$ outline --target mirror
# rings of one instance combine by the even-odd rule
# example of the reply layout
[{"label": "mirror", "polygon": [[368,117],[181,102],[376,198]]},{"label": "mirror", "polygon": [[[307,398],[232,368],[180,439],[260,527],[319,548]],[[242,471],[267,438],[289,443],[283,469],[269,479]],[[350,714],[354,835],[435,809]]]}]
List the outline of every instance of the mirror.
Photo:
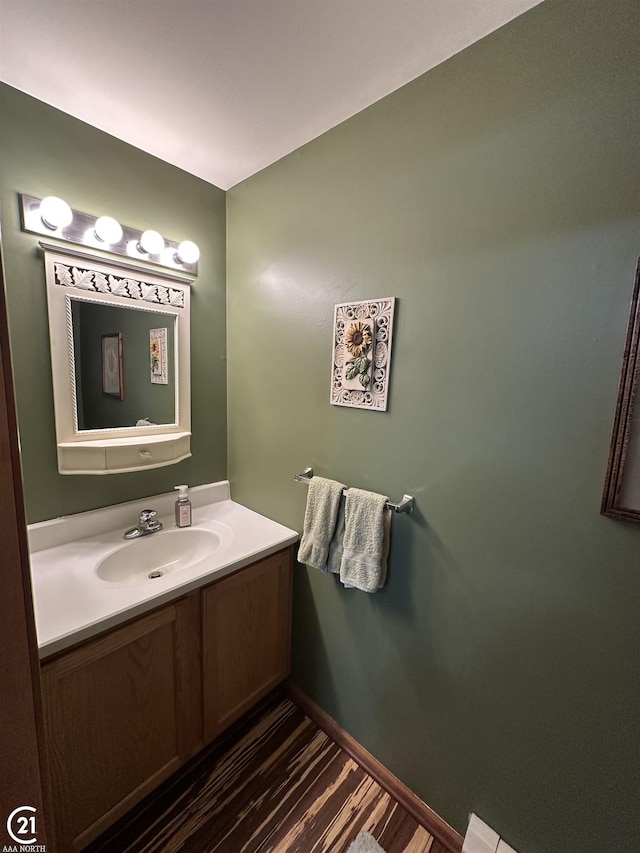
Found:
[{"label": "mirror", "polygon": [[63,247],[41,243],[45,254],[53,385],[59,471],[64,474],[113,473],[172,464],[190,456],[189,290],[184,277],[171,273],[159,273],[118,261],[110,262],[82,253],[66,251]]},{"label": "mirror", "polygon": [[[144,420],[149,424],[172,426],[176,421],[175,396],[174,333],[175,319],[159,313],[133,307],[113,306],[71,298],[76,398],[76,416],[79,431],[127,427],[134,427]],[[113,378],[115,384],[105,386],[105,379]],[[118,388],[115,394],[110,388]]]}]

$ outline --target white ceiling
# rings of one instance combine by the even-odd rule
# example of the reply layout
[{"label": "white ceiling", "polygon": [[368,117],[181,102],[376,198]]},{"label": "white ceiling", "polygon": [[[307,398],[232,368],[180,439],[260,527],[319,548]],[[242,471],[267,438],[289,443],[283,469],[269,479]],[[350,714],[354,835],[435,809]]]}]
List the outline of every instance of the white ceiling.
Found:
[{"label": "white ceiling", "polygon": [[0,0],[0,76],[1,80],[225,190],[390,93],[538,3],[541,0]]}]

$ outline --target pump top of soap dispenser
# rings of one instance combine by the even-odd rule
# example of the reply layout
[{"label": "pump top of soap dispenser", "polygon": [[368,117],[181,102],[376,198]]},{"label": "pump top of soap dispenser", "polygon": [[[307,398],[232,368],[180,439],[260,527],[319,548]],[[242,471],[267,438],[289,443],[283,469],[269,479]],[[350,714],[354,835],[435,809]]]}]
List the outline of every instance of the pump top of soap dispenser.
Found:
[{"label": "pump top of soap dispenser", "polygon": [[188,501],[188,485],[175,485],[174,489],[179,491],[179,495],[178,500],[181,501]]}]

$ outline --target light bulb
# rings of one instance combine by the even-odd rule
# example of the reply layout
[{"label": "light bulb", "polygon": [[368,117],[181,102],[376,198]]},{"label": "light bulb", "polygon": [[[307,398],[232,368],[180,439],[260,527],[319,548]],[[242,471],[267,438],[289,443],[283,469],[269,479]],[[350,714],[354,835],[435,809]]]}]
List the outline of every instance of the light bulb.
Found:
[{"label": "light bulb", "polygon": [[179,245],[174,259],[179,263],[188,264],[192,264],[197,262],[200,256],[200,251],[198,247],[194,242],[188,240],[184,240]]},{"label": "light bulb", "polygon": [[96,220],[94,228],[95,235],[100,241],[111,245],[120,242],[123,234],[122,228],[115,218],[108,216],[101,216]]},{"label": "light bulb", "polygon": [[69,205],[63,200],[57,197],[52,196],[48,196],[41,201],[39,212],[43,223],[52,230],[65,227],[69,225],[73,218],[73,213]]},{"label": "light bulb", "polygon": [[140,235],[139,248],[143,253],[147,253],[151,255],[156,255],[161,253],[165,246],[164,238],[156,230],[147,230]]}]

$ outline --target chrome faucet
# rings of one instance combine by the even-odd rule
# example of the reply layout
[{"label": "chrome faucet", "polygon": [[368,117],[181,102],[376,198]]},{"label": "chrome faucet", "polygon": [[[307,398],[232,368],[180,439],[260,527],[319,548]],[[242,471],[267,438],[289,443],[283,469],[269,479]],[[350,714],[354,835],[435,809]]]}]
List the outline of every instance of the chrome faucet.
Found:
[{"label": "chrome faucet", "polygon": [[162,530],[163,526],[161,522],[156,519],[157,514],[156,510],[150,509],[145,509],[140,512],[138,526],[130,529],[124,533],[123,538],[128,539],[132,539],[151,534]]}]

